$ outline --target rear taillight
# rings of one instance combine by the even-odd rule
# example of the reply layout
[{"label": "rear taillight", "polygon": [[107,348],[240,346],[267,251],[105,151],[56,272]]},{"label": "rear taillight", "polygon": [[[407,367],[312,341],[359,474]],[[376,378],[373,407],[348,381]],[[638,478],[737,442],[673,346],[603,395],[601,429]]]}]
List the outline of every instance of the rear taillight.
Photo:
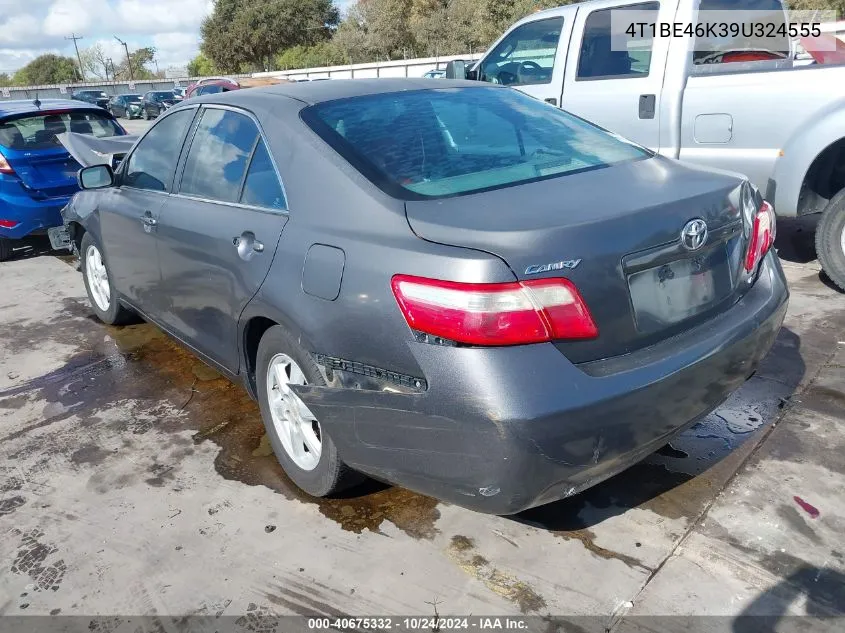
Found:
[{"label": "rear taillight", "polygon": [[0,228],[4,228],[11,229],[16,227],[19,223],[18,221],[14,220],[0,219]]},{"label": "rear taillight", "polygon": [[393,292],[407,323],[413,330],[459,343],[484,346],[529,344],[559,339],[583,339],[597,337],[598,330],[578,290],[568,279],[558,278],[517,282],[482,284],[451,282],[397,274],[392,280]]},{"label": "rear taillight", "polygon": [[758,210],[754,217],[745,260],[745,270],[750,273],[755,270],[775,241],[776,229],[776,219],[774,209],[768,202],[764,201]]},{"label": "rear taillight", "polygon": [[0,153],[0,173],[5,174],[15,174],[14,170],[8,162],[6,158]]}]

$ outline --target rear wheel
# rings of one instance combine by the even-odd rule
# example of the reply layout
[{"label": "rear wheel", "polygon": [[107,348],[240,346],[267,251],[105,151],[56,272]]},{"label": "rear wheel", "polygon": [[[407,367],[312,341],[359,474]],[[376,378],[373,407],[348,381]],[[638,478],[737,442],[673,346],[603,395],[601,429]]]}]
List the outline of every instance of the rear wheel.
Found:
[{"label": "rear wheel", "polygon": [[834,283],[845,292],[845,190],[842,190],[831,199],[824,211],[816,231],[816,248],[818,258],[823,270]]},{"label": "rear wheel", "polygon": [[92,307],[100,320],[109,325],[119,325],[131,321],[134,317],[133,313],[121,305],[115,292],[110,278],[107,264],[100,247],[94,240],[89,233],[85,233],[81,242],[80,253],[82,271],[87,293]]},{"label": "rear wheel", "polygon": [[332,440],[306,405],[291,389],[290,385],[327,385],[314,359],[279,325],[267,330],[259,344],[256,361],[259,402],[266,431],[277,458],[287,474],[295,484],[310,495],[318,497],[330,495],[361,481],[363,477],[353,471],[342,461]]},{"label": "rear wheel", "polygon": [[143,118],[145,121],[149,121],[151,118],[149,112],[146,107],[145,107],[143,111]]},{"label": "rear wheel", "polygon": [[0,238],[0,262],[8,260],[12,255],[12,244],[10,239],[4,238]]}]

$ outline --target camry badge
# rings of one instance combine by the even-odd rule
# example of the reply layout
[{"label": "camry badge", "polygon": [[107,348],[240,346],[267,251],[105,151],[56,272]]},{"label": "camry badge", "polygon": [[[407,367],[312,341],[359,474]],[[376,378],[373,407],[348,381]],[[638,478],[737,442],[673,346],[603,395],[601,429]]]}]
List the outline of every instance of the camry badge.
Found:
[{"label": "camry badge", "polygon": [[708,227],[704,220],[698,218],[690,221],[685,225],[681,233],[681,242],[686,249],[692,251],[700,249],[706,243],[708,235]]},{"label": "camry badge", "polygon": [[527,275],[539,274],[540,273],[565,269],[573,270],[582,262],[582,259],[562,261],[541,265],[533,265],[526,268],[525,273]]}]

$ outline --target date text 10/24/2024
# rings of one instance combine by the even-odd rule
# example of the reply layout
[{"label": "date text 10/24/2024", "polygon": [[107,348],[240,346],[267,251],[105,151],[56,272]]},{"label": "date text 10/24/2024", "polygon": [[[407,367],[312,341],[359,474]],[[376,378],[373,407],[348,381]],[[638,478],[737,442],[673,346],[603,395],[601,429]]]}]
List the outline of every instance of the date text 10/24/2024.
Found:
[{"label": "date text 10/24/2024", "polygon": [[517,617],[430,617],[421,616],[417,617],[348,617],[330,618],[308,618],[307,629],[316,631],[325,630],[344,631],[342,630],[411,631],[421,630],[432,631],[461,630],[525,630],[529,628],[526,619]]}]

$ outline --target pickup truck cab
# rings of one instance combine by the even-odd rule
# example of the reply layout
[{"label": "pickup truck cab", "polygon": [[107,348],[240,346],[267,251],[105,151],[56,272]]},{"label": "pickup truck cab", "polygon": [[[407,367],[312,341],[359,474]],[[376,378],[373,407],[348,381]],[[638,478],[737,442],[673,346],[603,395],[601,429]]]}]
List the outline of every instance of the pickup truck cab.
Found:
[{"label": "pickup truck cab", "polygon": [[[650,37],[628,38],[629,51],[611,44],[611,17],[613,10],[654,11],[655,22],[695,24],[700,10],[725,10],[727,0],[594,0],[537,12],[514,24],[466,74],[466,78],[510,85],[530,95],[585,118],[665,156],[746,175],[782,217],[824,212],[815,240],[822,267],[836,284],[845,290],[845,90],[845,66],[795,63],[788,38],[770,51],[727,47],[722,54],[699,53],[692,37]],[[786,19],[780,0],[741,0],[727,4],[742,9],[766,10]],[[458,65],[446,71],[453,75],[461,71]]]}]

